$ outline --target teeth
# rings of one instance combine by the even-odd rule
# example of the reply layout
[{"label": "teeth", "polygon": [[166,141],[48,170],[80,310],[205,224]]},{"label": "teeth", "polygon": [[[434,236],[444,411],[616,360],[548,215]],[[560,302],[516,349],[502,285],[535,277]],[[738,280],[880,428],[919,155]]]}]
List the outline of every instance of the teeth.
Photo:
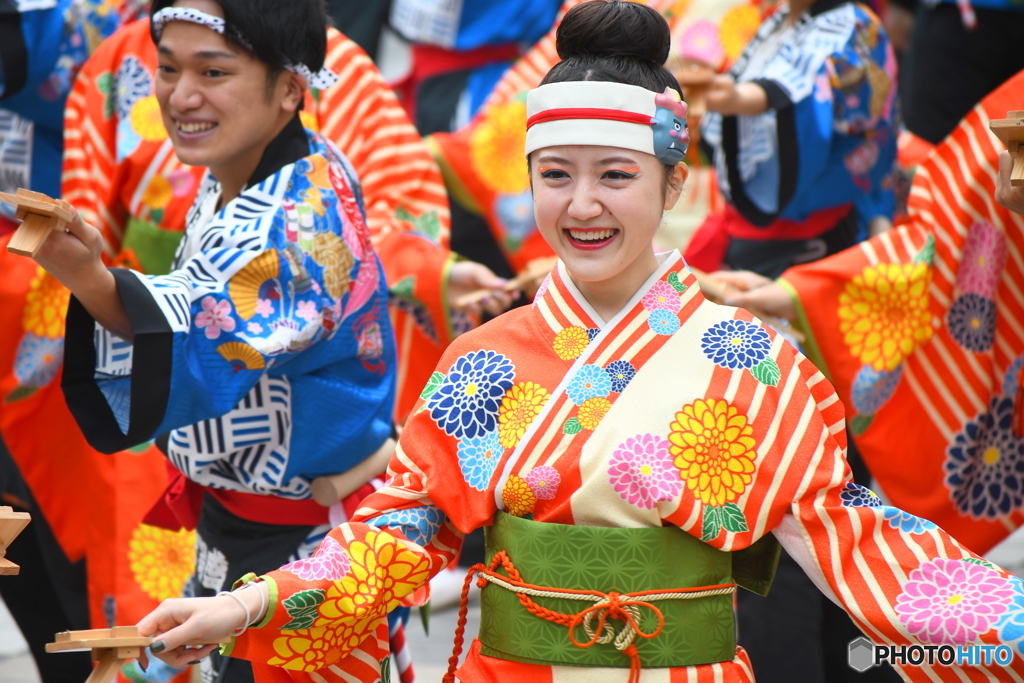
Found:
[{"label": "teeth", "polygon": [[176,123],[178,130],[186,134],[192,134],[204,132],[213,128],[218,124],[214,123],[205,122],[201,123],[185,123],[180,121]]},{"label": "teeth", "polygon": [[610,229],[595,231],[580,231],[570,229],[569,232],[571,237],[575,240],[584,242],[591,241],[601,241],[610,238],[615,232],[614,230]]}]

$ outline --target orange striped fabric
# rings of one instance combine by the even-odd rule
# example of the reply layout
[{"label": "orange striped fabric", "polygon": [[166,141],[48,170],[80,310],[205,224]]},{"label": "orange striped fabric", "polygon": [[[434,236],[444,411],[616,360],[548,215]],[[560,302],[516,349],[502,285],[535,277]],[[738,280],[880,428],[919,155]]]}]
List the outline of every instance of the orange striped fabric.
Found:
[{"label": "orange striped fabric", "polygon": [[[277,605],[269,623],[238,638],[233,655],[311,672],[349,651],[365,662],[380,654],[373,638],[386,606],[407,603],[417,584],[445,566],[459,549],[463,533],[490,523],[497,510],[543,522],[593,526],[646,527],[671,525],[727,552],[745,548],[772,532],[826,593],[840,603],[875,642],[895,644],[995,644],[1014,639],[1005,624],[1024,615],[1024,584],[971,553],[935,525],[882,503],[871,491],[852,483],[845,457],[844,407],[827,380],[806,357],[747,313],[706,302],[678,253],[663,257],[660,267],[613,321],[601,321],[558,266],[532,307],[517,309],[456,340],[445,355],[401,437],[386,486],[367,498],[350,523],[334,530],[319,551],[319,567],[332,566],[332,574],[289,566],[268,575]],[[515,663],[484,656],[475,642],[459,672],[461,680],[572,683],[593,680],[593,669]],[[687,668],[644,670],[644,681],[753,681],[747,654],[740,647],[732,661]],[[903,675],[913,681],[1023,680],[1024,658],[1008,666],[903,667]],[[312,625],[300,623],[298,596],[325,595]],[[580,547],[577,564],[614,561]],[[373,615],[341,605],[375,604]],[[369,565],[379,571],[372,583],[360,579]]]},{"label": "orange striped fabric", "polygon": [[1024,219],[995,204],[993,197],[1001,144],[988,130],[988,122],[1015,108],[1024,75],[1019,74],[987,97],[917,169],[910,195],[910,218],[905,225],[831,258],[786,272],[784,279],[801,304],[805,327],[812,333],[811,346],[848,409],[852,433],[880,487],[897,506],[933,521],[978,552],[985,552],[1021,524],[1024,501],[1024,440],[1012,425],[1012,415],[1022,410],[1019,373],[1024,346],[1024,263],[1021,251]]}]

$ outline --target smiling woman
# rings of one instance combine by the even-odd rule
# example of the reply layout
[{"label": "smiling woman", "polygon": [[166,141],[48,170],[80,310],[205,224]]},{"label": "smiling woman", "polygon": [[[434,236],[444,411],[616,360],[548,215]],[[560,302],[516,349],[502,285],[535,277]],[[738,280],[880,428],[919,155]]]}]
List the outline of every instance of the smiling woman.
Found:
[{"label": "smiling woman", "polygon": [[[281,679],[377,682],[388,677],[387,612],[413,602],[428,578],[452,562],[469,530],[487,526],[487,563],[472,568],[482,581],[480,634],[460,668],[461,627],[445,681],[514,681],[525,683],[624,681],[657,680],[751,682],[750,659],[734,638],[733,597],[738,585],[764,595],[771,582],[780,541],[813,576],[820,587],[882,641],[898,644],[933,642],[900,606],[927,598],[930,567],[942,566],[964,592],[986,584],[985,610],[1017,591],[1006,572],[977,558],[932,524],[912,525],[849,482],[841,404],[814,364],[747,312],[708,303],[678,252],[655,254],[650,243],[664,210],[673,204],[685,179],[686,112],[660,63],[668,50],[668,27],[655,11],[640,3],[593,1],[570,9],[557,32],[561,63],[529,97],[525,153],[530,156],[538,226],[562,259],[533,302],[454,340],[421,395],[421,404],[405,425],[384,487],[367,497],[350,521],[334,529],[309,562],[285,565],[236,595],[242,606],[218,600],[170,600],[140,623],[142,632],[156,632],[177,663],[183,644],[258,622],[231,644],[230,655],[284,668]],[[961,672],[919,670],[907,671],[914,680],[960,680]],[[999,641],[993,619],[976,635],[987,643]],[[926,609],[944,610],[945,591]],[[997,677],[981,665],[973,678]]]}]

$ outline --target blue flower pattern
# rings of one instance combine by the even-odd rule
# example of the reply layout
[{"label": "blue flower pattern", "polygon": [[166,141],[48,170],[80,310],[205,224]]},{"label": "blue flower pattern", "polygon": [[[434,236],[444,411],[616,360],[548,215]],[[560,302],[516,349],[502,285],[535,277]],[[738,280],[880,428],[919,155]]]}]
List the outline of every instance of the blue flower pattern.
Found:
[{"label": "blue flower pattern", "polygon": [[893,529],[898,529],[906,533],[917,534],[936,529],[937,525],[930,521],[916,516],[897,508],[889,506],[883,506],[884,514],[884,518]]},{"label": "blue flower pattern", "polygon": [[850,482],[848,482],[840,493],[840,497],[844,506],[849,507],[882,507],[881,500],[869,489],[863,486]]},{"label": "blue flower pattern", "polygon": [[636,371],[634,367],[630,362],[622,360],[617,360],[608,365],[605,370],[611,382],[612,391],[620,393],[623,391],[635,375]]},{"label": "blue flower pattern", "polygon": [[55,339],[40,337],[32,333],[26,333],[22,339],[17,350],[14,369],[15,375],[21,385],[31,387],[42,387],[48,385],[54,378],[63,361],[64,338]]},{"label": "blue flower pattern", "polygon": [[606,372],[599,366],[591,364],[582,366],[570,381],[566,389],[567,396],[577,405],[581,405],[590,398],[605,398],[612,390],[612,381]]},{"label": "blue flower pattern", "polygon": [[670,311],[660,309],[649,312],[648,323],[652,330],[658,334],[663,335],[671,335],[678,331],[681,325],[678,315]]},{"label": "blue flower pattern", "polygon": [[1014,590],[1014,596],[1007,610],[1000,618],[996,624],[999,634],[1000,641],[1016,649],[1017,653],[1024,655],[1024,581],[1017,577],[1010,577],[1010,583]]},{"label": "blue flower pattern", "polygon": [[947,315],[947,325],[950,333],[960,346],[975,353],[987,351],[993,344],[996,326],[996,307],[994,301],[974,293],[967,293],[958,298],[951,307]]},{"label": "blue flower pattern", "polygon": [[498,432],[494,431],[475,438],[466,438],[459,441],[457,455],[459,466],[463,476],[467,483],[473,488],[480,491],[486,490],[504,451],[500,443]]},{"label": "blue flower pattern", "polygon": [[448,434],[458,439],[473,438],[496,431],[498,409],[503,396],[513,384],[514,366],[508,358],[492,350],[480,350],[466,354],[455,361],[437,392],[429,398],[428,408],[432,419]]},{"label": "blue flower pattern", "polygon": [[771,338],[765,330],[758,325],[743,320],[727,320],[718,323],[707,330],[702,338],[701,345],[706,356],[713,362],[722,367],[729,369],[751,369],[768,357],[771,347]]},{"label": "blue flower pattern", "polygon": [[1005,396],[1014,396],[1018,390],[1018,377],[1024,362],[1024,355],[1017,357],[1009,366],[1004,376],[1002,387],[1002,394]]},{"label": "blue flower pattern", "polygon": [[118,117],[122,119],[130,118],[131,109],[135,103],[151,94],[152,90],[152,80],[148,71],[135,56],[129,56],[121,64],[115,76],[114,92]]},{"label": "blue flower pattern", "polygon": [[1024,505],[1024,442],[1012,429],[1014,409],[1013,397],[999,396],[991,400],[989,410],[967,424],[954,437],[953,442],[947,449],[947,459],[944,465],[946,473],[945,482],[950,491],[951,498],[959,510],[979,519],[992,519],[1009,514]]},{"label": "blue flower pattern", "polygon": [[890,372],[876,370],[868,365],[863,366],[856,375],[851,391],[853,404],[858,413],[865,415],[873,415],[892,397],[901,379],[903,368],[902,364]]},{"label": "blue flower pattern", "polygon": [[388,527],[398,528],[411,542],[423,546],[431,542],[447,519],[445,515],[438,507],[431,505],[426,505],[419,507],[395,511],[382,514],[367,522],[371,525],[379,528]]},{"label": "blue flower pattern", "polygon": [[495,201],[494,210],[499,222],[504,229],[508,237],[516,241],[522,241],[533,233],[536,228],[534,215],[532,193],[529,189],[519,194],[499,194]]}]

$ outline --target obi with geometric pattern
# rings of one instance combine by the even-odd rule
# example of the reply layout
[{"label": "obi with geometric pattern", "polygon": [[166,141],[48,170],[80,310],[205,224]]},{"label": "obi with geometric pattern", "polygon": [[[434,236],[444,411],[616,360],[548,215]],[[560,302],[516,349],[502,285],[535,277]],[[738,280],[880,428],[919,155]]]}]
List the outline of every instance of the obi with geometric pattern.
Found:
[{"label": "obi with geometric pattern", "polygon": [[486,563],[492,570],[479,572],[487,582],[481,593],[481,623],[479,637],[484,655],[523,663],[595,667],[654,668],[690,666],[734,660],[736,652],[732,597],[741,576],[744,586],[761,593],[766,592],[775,569],[778,546],[770,535],[744,552],[732,553],[718,550],[675,527],[629,528],[588,527],[536,522],[499,512],[493,525],[486,530]]}]

